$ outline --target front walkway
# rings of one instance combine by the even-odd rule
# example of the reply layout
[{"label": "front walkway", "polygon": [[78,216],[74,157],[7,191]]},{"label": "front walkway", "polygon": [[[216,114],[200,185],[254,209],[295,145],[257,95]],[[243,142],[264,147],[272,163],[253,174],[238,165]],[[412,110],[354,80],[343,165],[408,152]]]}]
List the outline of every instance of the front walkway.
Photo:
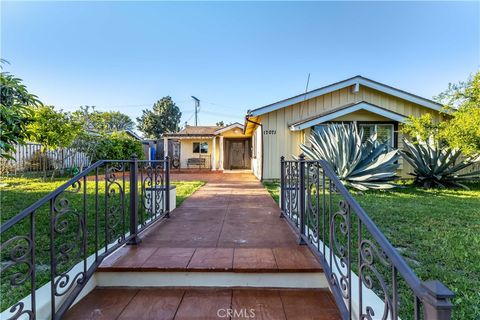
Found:
[{"label": "front walkway", "polygon": [[206,184],[182,203],[180,207],[174,210],[170,218],[153,227],[142,236],[142,243],[137,246],[126,246],[105,260],[99,271],[136,271],[140,268],[144,270],[156,271],[166,269],[173,271],[189,270],[194,271],[239,271],[262,272],[279,270],[287,272],[306,271],[318,271],[322,269],[307,247],[298,245],[296,236],[285,221],[279,217],[280,213],[279,208],[262,184],[250,173],[232,173],[230,174],[209,174],[201,176],[189,175],[193,179],[207,180]]},{"label": "front walkway", "polygon": [[[95,289],[70,310],[64,319],[72,320],[97,319],[133,319],[137,320],[180,319],[313,319],[336,320],[341,318],[328,288],[316,286],[312,283],[323,277],[322,268],[307,247],[298,245],[296,236],[284,219],[280,218],[279,208],[263,186],[250,173],[203,174],[173,177],[174,180],[203,180],[208,182],[172,212],[171,217],[155,225],[142,236],[142,243],[135,246],[125,246],[104,260],[98,272],[123,278],[122,283],[134,283],[126,288],[119,285]],[[273,276],[291,285],[266,285],[265,279]],[[231,279],[254,276],[255,285],[243,279],[239,284],[229,284]],[[214,279],[215,284],[204,286],[192,284],[198,279]],[[183,285],[170,287],[168,281],[181,277]],[[153,274],[146,282],[135,276],[140,272]]]}]

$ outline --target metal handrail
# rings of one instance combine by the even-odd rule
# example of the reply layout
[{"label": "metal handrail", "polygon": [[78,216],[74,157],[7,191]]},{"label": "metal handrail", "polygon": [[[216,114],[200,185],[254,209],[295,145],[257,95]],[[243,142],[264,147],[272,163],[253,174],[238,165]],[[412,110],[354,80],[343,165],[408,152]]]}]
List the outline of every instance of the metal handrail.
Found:
[{"label": "metal handrail", "polygon": [[[372,289],[372,285],[361,272],[366,266],[375,269],[372,252],[380,247],[381,253],[377,258],[388,260],[388,266],[392,273],[392,296],[388,301],[384,301],[384,318],[399,319],[397,275],[403,279],[414,295],[414,319],[420,319],[420,304],[424,305],[424,316],[426,320],[441,319],[450,319],[453,306],[450,301],[454,294],[438,280],[422,282],[346,188],[327,162],[323,160],[306,160],[301,154],[296,160],[287,161],[281,156],[281,200],[280,205],[282,214],[293,227],[299,235],[299,243],[308,245],[315,254],[323,267],[343,319],[354,319],[356,315],[360,319],[372,318],[373,310],[370,306],[363,308],[363,288]],[[353,245],[357,245],[358,257],[358,286],[359,294],[356,301],[352,301],[352,266],[354,266],[352,250]],[[338,212],[332,213],[332,185],[335,194],[341,195]],[[358,235],[352,233],[352,212],[355,213],[358,224]],[[340,245],[335,229],[339,227],[346,245]],[[313,219],[317,223],[313,238],[308,219]],[[314,185],[316,200],[312,200],[312,190],[306,190]],[[373,242],[363,237],[365,231],[371,236]],[[335,218],[341,218],[342,224],[337,226]],[[339,245],[342,247],[338,257],[335,251]],[[354,315],[352,304],[356,304],[358,307]],[[328,195],[331,207],[326,208]],[[320,228],[319,221],[323,217],[323,223]],[[368,244],[370,248],[365,249],[364,244]],[[323,251],[319,243],[323,242]],[[312,178],[308,175],[313,171]],[[358,241],[353,241],[356,235]],[[367,255],[370,261],[365,260]],[[328,193],[326,190],[328,180]]]},{"label": "metal handrail", "polygon": [[[50,253],[49,264],[51,299],[50,319],[60,319],[73,303],[104,258],[121,246],[127,244],[135,245],[141,242],[139,234],[152,224],[161,219],[170,217],[170,162],[168,156],[163,160],[138,160],[134,154],[131,160],[101,160],[92,165],[19,213],[0,226],[1,244],[1,268],[2,276],[8,277],[12,288],[23,286],[29,288],[30,296],[14,304],[8,311],[7,318],[16,319],[26,314],[30,319],[37,319],[36,298],[36,290],[38,286],[36,272],[38,237],[47,235],[36,234],[36,216],[42,206],[49,207],[49,249]],[[103,174],[98,170],[105,166],[104,181],[104,207],[100,211],[99,184]],[[95,187],[93,194],[94,199],[87,208],[87,183],[92,183]],[[81,197],[80,208],[68,199],[73,193]],[[25,223],[28,231],[10,232],[6,237],[5,233],[17,225],[22,229]],[[129,181],[130,207],[126,205],[127,180]],[[146,185],[155,187],[157,191],[145,193]],[[89,182],[87,177],[95,172],[95,179]],[[90,233],[88,223],[93,224],[94,234]],[[94,211],[94,216],[87,216],[87,210]],[[18,269],[19,266],[28,266],[27,270]],[[87,240],[89,235],[94,236],[94,240]],[[103,219],[101,231],[99,219]],[[90,258],[87,252],[95,252]],[[127,178],[127,166],[130,172]],[[100,242],[100,235],[105,238]]]}]

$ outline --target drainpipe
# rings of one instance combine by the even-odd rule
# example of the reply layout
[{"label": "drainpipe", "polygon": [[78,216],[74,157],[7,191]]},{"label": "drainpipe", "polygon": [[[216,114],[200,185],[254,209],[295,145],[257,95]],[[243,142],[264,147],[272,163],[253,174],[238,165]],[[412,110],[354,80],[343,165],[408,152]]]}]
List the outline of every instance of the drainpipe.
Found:
[{"label": "drainpipe", "polygon": [[246,121],[259,126],[261,129],[261,150],[262,154],[261,171],[261,181],[263,181],[264,169],[264,148],[263,129],[263,125],[254,121],[250,120],[248,116],[246,116],[245,119]]}]

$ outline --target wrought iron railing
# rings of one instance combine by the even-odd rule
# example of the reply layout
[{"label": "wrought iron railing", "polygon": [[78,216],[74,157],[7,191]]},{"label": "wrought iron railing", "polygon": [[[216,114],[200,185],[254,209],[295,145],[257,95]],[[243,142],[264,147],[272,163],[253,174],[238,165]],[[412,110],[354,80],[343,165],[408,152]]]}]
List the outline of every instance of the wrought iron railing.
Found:
[{"label": "wrought iron railing", "polygon": [[[135,156],[130,160],[105,160],[99,161],[0,226],[1,244],[1,284],[2,318],[15,319],[44,319],[46,313],[52,319],[60,319],[72,304],[102,261],[106,257],[121,246],[127,244],[136,244],[140,242],[139,233],[156,221],[169,215],[170,209],[170,170],[168,158],[160,161],[139,161]],[[45,299],[49,299],[50,308],[39,317],[40,299],[44,305]]]},{"label": "wrought iron railing", "polygon": [[422,282],[348,191],[325,161],[307,161],[301,154],[298,160],[288,161],[281,157],[281,192],[280,203],[282,214],[298,233],[300,243],[308,245],[316,255],[322,265],[330,287],[343,319],[450,319],[453,307],[449,299],[453,297],[452,292],[437,280]]}]

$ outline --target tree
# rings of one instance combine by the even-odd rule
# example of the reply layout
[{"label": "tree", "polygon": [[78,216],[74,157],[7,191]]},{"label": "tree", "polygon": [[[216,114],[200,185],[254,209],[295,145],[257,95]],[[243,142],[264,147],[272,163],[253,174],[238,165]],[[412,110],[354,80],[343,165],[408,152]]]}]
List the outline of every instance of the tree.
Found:
[{"label": "tree", "polygon": [[[40,106],[34,109],[33,121],[27,125],[29,139],[34,142],[41,144],[41,151],[44,152],[48,150],[70,146],[79,133],[82,129],[82,123],[72,118],[70,114],[62,111],[56,111],[53,106]],[[46,177],[46,165],[44,165],[44,177]],[[53,179],[54,172],[53,171],[52,177]]]},{"label": "tree", "polygon": [[133,130],[134,124],[131,118],[127,115],[117,111],[112,111],[102,112],[95,110],[95,106],[81,106],[79,110],[76,111],[72,114],[75,119],[84,123],[84,127],[86,131],[92,131],[100,133],[103,132],[111,132],[127,130]]},{"label": "tree", "polygon": [[[28,135],[27,130],[27,126],[32,120],[32,107],[42,104],[35,95],[29,93],[25,85],[23,84],[21,79],[17,78],[9,73],[2,71],[0,75],[0,128],[0,158],[13,159],[10,154],[16,150],[15,145],[20,144],[24,144]],[[0,63],[7,63],[3,59]]]},{"label": "tree", "polygon": [[480,71],[475,76],[467,81],[456,84],[450,84],[446,90],[434,98],[445,106],[442,111],[445,120],[439,123],[434,123],[430,114],[425,114],[420,117],[410,117],[402,130],[405,133],[422,140],[426,141],[431,137],[441,147],[447,147],[460,150],[464,155],[473,157],[480,154]]},{"label": "tree", "polygon": [[131,118],[127,115],[117,111],[109,111],[107,112],[103,112],[102,111],[101,116],[104,120],[108,131],[113,132],[118,131],[129,130],[133,130],[134,126],[134,123]]},{"label": "tree", "polygon": [[[458,90],[454,93],[452,101],[453,106],[447,106],[447,112],[451,117],[448,122],[441,125],[441,138],[445,140],[450,147],[460,149],[464,154],[472,156],[480,154],[480,70],[476,75],[463,86],[458,88]],[[455,103],[459,106],[454,110]]]},{"label": "tree", "polygon": [[152,110],[143,110],[141,117],[137,118],[138,125],[137,128],[150,138],[160,138],[163,133],[172,132],[178,132],[181,115],[180,110],[173,101],[170,96],[166,96],[155,103]]},{"label": "tree", "polygon": [[216,126],[223,127],[225,126],[224,121],[218,121],[220,122],[216,122]]}]

